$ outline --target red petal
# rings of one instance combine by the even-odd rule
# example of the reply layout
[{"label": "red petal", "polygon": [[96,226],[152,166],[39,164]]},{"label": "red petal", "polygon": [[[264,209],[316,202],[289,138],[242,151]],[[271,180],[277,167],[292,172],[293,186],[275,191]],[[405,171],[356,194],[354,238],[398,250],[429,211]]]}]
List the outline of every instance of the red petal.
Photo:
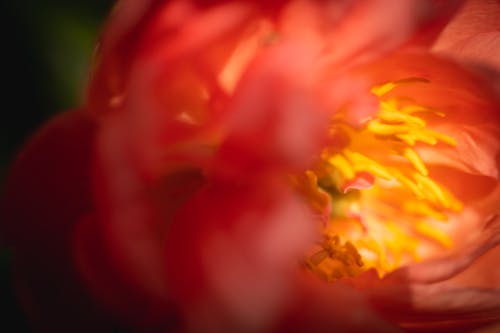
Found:
[{"label": "red petal", "polygon": [[92,210],[92,204],[89,181],[90,177],[90,167],[96,127],[92,119],[80,111],[64,112],[52,120],[41,129],[21,152],[11,168],[6,184],[5,201],[2,207],[5,218],[2,223],[2,230],[8,242],[14,246],[30,247],[34,243],[44,242],[46,246],[51,247],[51,238],[63,237],[84,212]]},{"label": "red petal", "polygon": [[175,299],[181,306],[191,332],[219,332],[248,330],[265,331],[276,320],[286,303],[291,286],[290,277],[296,269],[296,262],[313,238],[312,214],[285,184],[253,183],[242,185],[214,185],[201,191],[190,199],[181,210],[168,233],[166,250],[169,284]]},{"label": "red petal", "polygon": [[320,333],[337,332],[367,333],[372,332],[400,332],[398,328],[387,323],[382,320],[367,301],[364,294],[341,282],[337,282],[333,284],[327,284],[316,279],[312,280],[309,276],[302,276],[297,282],[296,290],[289,297],[289,306],[278,326],[276,332],[316,332]]},{"label": "red petal", "polygon": [[95,123],[83,111],[72,111],[60,114],[41,129],[21,152],[13,165],[6,184],[5,200],[2,207],[2,235],[13,250],[13,263],[19,297],[30,318],[32,324],[43,331],[63,332],[67,331],[84,332],[106,330],[110,327],[99,307],[89,296],[73,262],[71,247],[71,235],[81,216],[93,209],[90,186],[90,169],[96,129]]},{"label": "red petal", "polygon": [[284,42],[277,46],[271,47],[256,58],[242,78],[228,107],[228,118],[227,122],[228,136],[221,148],[217,164],[213,171],[224,177],[244,178],[279,170],[286,173],[307,168],[318,153],[326,139],[328,114],[320,108],[311,89],[311,69],[314,56],[309,50],[301,48],[302,44],[293,42],[288,43]]}]

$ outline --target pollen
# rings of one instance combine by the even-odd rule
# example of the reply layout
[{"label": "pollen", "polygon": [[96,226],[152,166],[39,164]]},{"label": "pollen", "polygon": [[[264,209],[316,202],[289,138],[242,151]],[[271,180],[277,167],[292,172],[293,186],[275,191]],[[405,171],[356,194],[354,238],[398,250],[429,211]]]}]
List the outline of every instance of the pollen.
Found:
[{"label": "pollen", "polygon": [[345,124],[333,121],[330,129],[332,133],[344,132],[349,138],[349,143],[343,148],[326,147],[314,168],[294,178],[294,184],[309,201],[312,207],[321,215],[319,227],[323,238],[317,242],[305,256],[305,267],[327,281],[355,276],[373,268],[380,277],[398,268],[424,259],[429,248],[446,250],[453,247],[453,241],[446,231],[450,214],[461,211],[463,205],[450,191],[436,181],[419,152],[419,147],[432,146],[456,147],[457,143],[454,138],[433,129],[428,124],[435,117],[441,118],[446,116],[443,112],[429,106],[420,105],[412,98],[398,95],[398,88],[406,85],[429,84],[427,80],[419,78],[408,78],[373,87],[371,91],[379,100],[379,111],[362,129],[349,127]]},{"label": "pollen", "polygon": [[[332,281],[346,276],[353,277],[359,274],[364,264],[361,257],[354,245],[350,242],[341,242],[339,235],[333,235],[325,234],[323,240],[317,245],[318,249],[309,256],[305,261],[305,266],[317,274],[326,281]],[[328,275],[325,271],[329,271]]]}]

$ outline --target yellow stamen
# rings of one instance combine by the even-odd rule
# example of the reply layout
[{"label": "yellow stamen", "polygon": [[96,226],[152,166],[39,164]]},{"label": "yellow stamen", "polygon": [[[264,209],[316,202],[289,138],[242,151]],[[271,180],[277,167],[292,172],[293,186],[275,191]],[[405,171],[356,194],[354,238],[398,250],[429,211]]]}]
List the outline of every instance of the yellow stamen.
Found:
[{"label": "yellow stamen", "polygon": [[338,170],[342,175],[345,179],[351,179],[355,177],[355,172],[350,163],[341,155],[337,154],[328,159],[328,162]]},{"label": "yellow stamen", "polygon": [[445,208],[457,211],[461,210],[461,204],[450,194],[445,191],[436,183],[432,179],[428,178],[416,173],[414,176],[416,180],[419,187],[427,194],[429,199],[433,200],[434,198],[434,203],[442,206]]},{"label": "yellow stamen", "polygon": [[393,124],[407,124],[411,126],[420,127],[425,127],[426,125],[425,121],[418,117],[406,114],[401,112],[397,110],[392,110],[387,106],[380,111],[378,118],[386,123]]},{"label": "yellow stamen", "polygon": [[403,154],[410,162],[419,173],[425,176],[429,175],[428,174],[428,171],[424,163],[421,158],[416,151],[408,147],[406,149],[405,147]]},{"label": "yellow stamen", "polygon": [[411,128],[410,127],[406,125],[396,124],[387,124],[383,123],[379,120],[372,120],[368,125],[368,130],[374,134],[384,136],[389,136],[399,134],[405,134],[410,132]]},{"label": "yellow stamen", "polygon": [[415,225],[415,229],[421,234],[428,237],[429,238],[436,241],[443,246],[447,248],[449,248],[452,246],[452,242],[449,236],[443,232],[424,222],[420,222]]},{"label": "yellow stamen", "polygon": [[390,172],[386,168],[362,154],[345,149],[344,153],[347,158],[351,163],[351,164],[355,171],[361,172],[363,171],[371,173],[383,179],[388,180],[393,178]]},{"label": "yellow stamen", "polygon": [[[420,248],[429,241],[447,248],[453,245],[450,237],[443,231],[436,228],[434,224],[448,221],[448,213],[462,210],[462,204],[446,189],[431,178],[427,166],[418,151],[421,145],[431,145],[444,144],[453,147],[457,144],[453,138],[428,127],[427,122],[418,115],[423,113],[443,117],[444,113],[431,107],[423,106],[408,98],[395,97],[399,85],[429,82],[419,78],[409,78],[380,85],[372,88],[371,92],[380,98],[380,109],[376,116],[361,130],[333,121],[331,131],[335,132],[340,129],[350,137],[349,145],[341,150],[325,148],[316,167],[305,174],[307,181],[298,187],[307,187],[307,191],[302,190],[311,200],[313,208],[320,202],[331,205],[329,220],[323,231],[324,238],[305,259],[306,266],[327,281],[355,275],[373,267],[382,276],[405,264],[422,260]],[[357,190],[343,193],[344,184],[364,174],[374,176],[374,181],[366,183]],[[329,196],[331,200],[325,200],[324,196]]]},{"label": "yellow stamen", "polygon": [[373,87],[371,90],[372,93],[379,97],[384,95],[391,91],[392,90],[397,86],[395,83],[391,82],[379,86]]},{"label": "yellow stamen", "polygon": [[412,255],[414,259],[418,260],[416,249],[418,245],[418,241],[406,233],[397,223],[390,221],[385,221],[384,223],[387,229],[386,233],[388,237],[385,240],[385,244],[392,253],[394,258],[394,265],[399,266],[402,259],[403,253],[408,253]]},{"label": "yellow stamen", "polygon": [[423,83],[428,83],[430,82],[426,79],[417,77],[413,77],[411,78],[407,78],[399,80],[392,82],[388,82],[384,84],[378,86],[372,87],[371,91],[375,96],[381,97],[394,89],[400,85],[404,84]]},{"label": "yellow stamen", "polygon": [[404,203],[403,208],[404,211],[410,214],[419,216],[424,217],[429,217],[441,221],[447,221],[448,219],[447,215],[435,209],[430,205],[424,201],[408,201]]}]

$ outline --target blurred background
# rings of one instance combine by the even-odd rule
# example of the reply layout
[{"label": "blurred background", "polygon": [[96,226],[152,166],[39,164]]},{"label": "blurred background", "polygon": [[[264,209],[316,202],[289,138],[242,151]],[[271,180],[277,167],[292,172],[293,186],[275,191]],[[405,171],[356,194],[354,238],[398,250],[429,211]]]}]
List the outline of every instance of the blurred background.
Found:
[{"label": "blurred background", "polygon": [[[43,122],[54,114],[80,105],[81,103],[94,47],[101,27],[114,2],[113,0],[30,0],[10,1],[6,0],[1,3],[3,41],[2,54],[3,59],[2,76],[4,86],[2,111],[0,149],[0,191],[3,187],[9,163],[20,147]],[[30,332],[26,321],[15,300],[11,280],[10,254],[8,249],[0,247],[0,305],[2,309],[0,331],[9,326],[8,332]]]}]

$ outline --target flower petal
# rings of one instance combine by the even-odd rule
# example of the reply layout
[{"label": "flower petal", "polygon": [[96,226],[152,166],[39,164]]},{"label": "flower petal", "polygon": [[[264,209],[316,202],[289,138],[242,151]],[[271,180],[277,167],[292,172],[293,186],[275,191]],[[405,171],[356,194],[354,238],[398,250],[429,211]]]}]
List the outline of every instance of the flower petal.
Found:
[{"label": "flower petal", "polygon": [[[365,63],[406,43],[420,30],[438,31],[459,5],[461,1],[446,1],[442,2],[428,1],[417,1],[407,0],[401,1],[377,0],[355,2],[338,26],[332,32],[330,47],[328,51],[328,59],[336,64],[344,64],[348,61],[349,65]],[[420,36],[421,42],[429,37]],[[431,35],[429,31],[426,31],[426,35]],[[341,45],[337,45],[339,41],[343,41]]]},{"label": "flower petal", "polygon": [[371,307],[362,293],[341,282],[333,284],[326,284],[322,281],[312,280],[310,276],[302,276],[297,282],[294,293],[289,296],[289,306],[278,326],[276,332],[348,332],[356,333],[367,332],[399,332],[398,328],[383,321]]},{"label": "flower petal", "polygon": [[[113,308],[117,299],[129,298],[134,301],[120,303],[114,309],[116,313],[134,324],[155,325],[163,321],[162,315],[167,302],[164,267],[162,263],[162,232],[164,228],[156,202],[152,200],[154,192],[130,163],[130,150],[125,143],[128,139],[128,128],[124,126],[124,117],[118,118],[114,114],[101,119],[102,130],[97,134],[96,157],[93,167],[93,196],[96,204],[93,213],[82,220],[82,224],[75,232],[75,253],[80,265],[80,270],[95,293],[107,306]],[[111,287],[109,277],[113,277],[116,281]],[[101,251],[100,256],[93,256]],[[100,271],[104,266],[105,272]],[[142,305],[138,311],[138,304]]]},{"label": "flower petal", "polygon": [[[320,108],[312,91],[310,68],[314,59],[314,53],[302,48],[300,43],[284,42],[277,46],[270,47],[254,60],[236,88],[234,96],[228,106],[227,129],[227,143],[223,143],[218,163],[213,170],[217,172],[240,172],[238,176],[234,175],[218,176],[242,178],[259,174],[261,170],[266,172],[278,170],[285,173],[305,169],[312,163],[314,157],[318,155],[326,139],[328,114]],[[289,54],[295,54],[291,59]],[[245,169],[236,170],[241,167]]]},{"label": "flower petal", "polygon": [[295,270],[295,261],[313,238],[312,212],[283,184],[260,183],[260,184],[209,186],[192,197],[182,208],[167,235],[166,250],[169,285],[175,300],[180,305],[190,331],[199,332],[264,331],[274,322],[286,304],[287,295],[291,292],[290,276]]},{"label": "flower petal", "polygon": [[500,166],[497,157],[500,152],[500,142],[498,139],[500,136],[500,125],[491,124],[480,124],[473,126],[458,124],[447,124],[433,128],[455,139],[457,143],[456,147],[450,148],[437,149],[421,148],[418,150],[421,157],[430,164],[441,164],[448,165],[467,172],[475,174],[488,176],[496,179],[500,179]]},{"label": "flower petal", "polygon": [[[498,31],[500,28],[500,4],[494,0],[484,0],[482,1],[468,0],[457,14],[441,34],[439,38],[433,46],[433,50],[439,52],[445,52],[449,54],[460,56],[464,55],[469,56],[469,55],[478,56],[479,59],[486,57],[493,61],[498,61],[495,56],[499,54],[486,51],[498,49]],[[479,48],[472,48],[475,46]]]},{"label": "flower petal", "polygon": [[2,203],[1,233],[4,241],[13,250],[13,268],[18,296],[32,324],[45,331],[69,331],[82,332],[111,330],[110,321],[91,297],[79,276],[71,254],[70,236],[81,215],[93,209],[90,186],[92,153],[96,124],[83,110],[63,112],[50,121],[37,133],[20,153],[12,166],[6,183],[5,198]]},{"label": "flower petal", "polygon": [[[492,31],[479,34],[472,36],[467,39],[463,39],[447,49],[446,49],[445,53],[463,61],[467,61],[491,66],[493,68],[500,70],[500,61],[498,55],[500,52],[500,32],[496,31]],[[500,14],[498,16],[500,19]]]}]

